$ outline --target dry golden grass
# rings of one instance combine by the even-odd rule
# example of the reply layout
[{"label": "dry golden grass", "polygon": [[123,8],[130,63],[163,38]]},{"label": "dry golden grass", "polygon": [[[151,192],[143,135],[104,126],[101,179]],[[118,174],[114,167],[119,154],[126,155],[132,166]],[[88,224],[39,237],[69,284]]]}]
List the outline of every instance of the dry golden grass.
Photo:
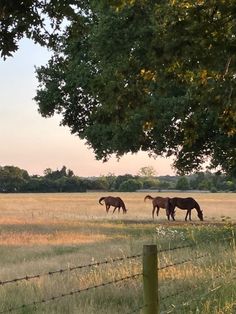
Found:
[{"label": "dry golden grass", "polygon": [[[232,223],[236,222],[236,194],[230,193],[149,193],[111,193],[35,194],[0,194],[0,280],[6,280],[32,274],[43,273],[53,270],[69,267],[121,256],[126,256],[141,253],[143,244],[156,243],[163,245],[178,245],[180,237],[180,230],[185,230],[189,236],[192,230],[197,232],[202,228],[209,229],[224,225],[227,221]],[[5,286],[0,291],[0,311],[32,300],[38,300],[48,296],[59,295],[72,290],[108,281],[118,277],[124,277],[141,271],[141,259],[132,259],[124,262],[112,263],[103,267],[92,267],[87,270],[71,272],[49,277],[42,277],[38,280],[19,283],[19,287]],[[185,294],[169,300],[165,305],[165,311],[172,303],[181,305],[189,292],[192,298],[191,289],[199,288],[192,296],[202,295],[201,286],[205,282],[210,288],[218,284],[217,275],[235,271],[235,249],[220,247],[217,243],[210,247],[205,242],[205,249],[209,255],[201,259],[178,266],[165,269],[160,272],[161,287],[163,296],[178,289],[187,290]],[[109,287],[79,296],[65,298],[51,304],[38,306],[34,313],[66,313],[71,314],[80,312],[86,314],[127,313],[142,304],[142,297],[141,278]],[[184,221],[185,211],[177,209],[176,222],[167,222],[164,209],[160,211],[160,216],[153,221],[151,217],[152,205],[150,201],[144,202],[144,198],[146,194],[165,196],[192,196],[198,201],[204,212],[205,222],[199,221],[195,212],[192,213],[192,223]],[[111,212],[106,214],[104,206],[98,205],[98,198],[108,195],[119,195],[125,202],[129,212],[125,215]],[[201,302],[206,314],[232,314],[233,302],[226,298],[220,305],[213,302],[214,298],[207,299]],[[196,252],[186,249],[161,255],[161,264],[170,264],[182,259],[194,257]],[[196,313],[187,305],[185,310],[173,311],[173,313]],[[158,235],[156,227],[163,227],[164,237]],[[174,237],[168,238],[168,230],[176,230]],[[24,314],[32,312],[32,308],[24,309]],[[225,281],[229,279],[225,274]],[[203,252],[199,249],[198,255]]]},{"label": "dry golden grass", "polygon": [[[123,237],[117,234],[118,230],[122,231],[124,227],[123,223],[114,225],[114,221],[122,221],[125,223],[136,223],[135,229],[143,230],[143,222],[152,223],[151,215],[152,205],[150,201],[144,202],[144,196],[148,193],[109,193],[113,195],[118,195],[122,197],[127,205],[128,211],[126,215],[115,213],[113,216],[111,210],[107,215],[104,207],[98,204],[98,199],[103,195],[108,195],[108,193],[74,193],[72,194],[62,193],[64,194],[0,194],[0,226],[2,226],[2,230],[0,234],[0,245],[19,245],[52,245],[92,243],[109,240],[111,237],[109,230],[116,228],[116,236]],[[236,222],[236,194],[230,193],[196,193],[191,195],[199,202],[204,212],[204,224],[213,223],[220,223],[224,221]],[[188,226],[190,224],[184,222],[185,211],[177,209],[176,218],[176,222],[169,222],[174,225],[184,225]],[[191,193],[149,193],[154,196],[158,195],[171,197],[176,196],[187,197]],[[166,220],[165,211],[161,209],[159,217],[155,217],[155,223],[159,222],[169,224]],[[202,224],[198,219],[193,209],[192,218],[194,224]],[[138,222],[142,222],[139,226]]]},{"label": "dry golden grass", "polygon": [[[144,196],[148,193],[107,193],[73,193],[69,194],[65,193],[57,194],[0,194],[0,224],[11,223],[31,223],[35,222],[40,223],[54,223],[60,221],[77,221],[83,219],[123,219],[127,220],[132,219],[151,219],[152,203],[149,201],[144,202]],[[223,216],[229,217],[236,222],[236,193],[167,193],[149,192],[153,196],[176,196],[185,197],[192,196],[197,200],[204,212],[204,216],[207,221],[221,221]],[[125,202],[129,212],[125,215],[115,213],[113,216],[110,210],[108,216],[105,212],[105,208],[98,203],[99,197],[109,195],[119,195]],[[186,212],[178,209],[176,216],[178,221],[182,221]],[[165,219],[165,212],[161,209],[159,219]],[[193,209],[192,220],[198,220],[196,214]]]},{"label": "dry golden grass", "polygon": [[50,233],[46,234],[29,232],[24,232],[19,233],[13,232],[6,232],[0,235],[0,245],[15,246],[41,245],[56,245],[75,244],[79,244],[92,243],[104,241],[110,238],[105,235],[99,234],[91,236],[91,235],[73,232],[55,232],[54,234]]}]

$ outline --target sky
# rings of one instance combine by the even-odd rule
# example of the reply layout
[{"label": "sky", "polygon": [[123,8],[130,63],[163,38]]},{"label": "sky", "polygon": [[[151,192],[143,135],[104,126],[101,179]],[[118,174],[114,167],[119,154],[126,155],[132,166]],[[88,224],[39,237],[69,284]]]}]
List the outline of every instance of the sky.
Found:
[{"label": "sky", "polygon": [[37,105],[33,98],[36,94],[37,83],[38,84],[35,73],[35,67],[46,65],[51,53],[46,49],[34,44],[30,40],[24,39],[20,42],[18,51],[11,57],[4,61],[0,58],[0,166],[12,165],[27,170],[30,175],[36,174],[43,175],[45,168],[51,168],[52,170],[61,169],[63,165],[72,170],[77,176],[85,177],[105,175],[112,172],[114,175],[131,174],[136,175],[142,167],[152,166],[155,170],[158,176],[165,175],[174,175],[175,173],[171,166],[172,160],[164,158],[158,158],[156,159],[149,157],[147,152],[140,152],[136,154],[128,154],[123,156],[118,162],[114,156],[107,162],[97,161],[93,152],[79,137],[71,134],[69,128],[60,125],[60,117],[56,116],[49,118],[44,118],[37,112]]}]

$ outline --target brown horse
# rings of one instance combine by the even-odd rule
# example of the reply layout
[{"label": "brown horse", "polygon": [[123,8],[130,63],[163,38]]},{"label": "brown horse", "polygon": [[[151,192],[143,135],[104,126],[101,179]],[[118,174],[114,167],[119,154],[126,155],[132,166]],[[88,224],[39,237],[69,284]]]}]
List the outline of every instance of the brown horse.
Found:
[{"label": "brown horse", "polygon": [[156,215],[158,216],[160,208],[166,209],[166,214],[169,221],[170,219],[170,215],[174,221],[174,209],[172,214],[172,212],[170,212],[170,207],[169,198],[167,197],[165,198],[156,196],[155,198],[149,195],[146,195],[144,199],[145,202],[147,199],[152,200],[153,209],[152,212],[152,217],[154,220],[154,214],[156,209]]},{"label": "brown horse", "polygon": [[102,201],[104,201],[106,208],[106,210],[107,214],[111,206],[112,206],[114,207],[113,214],[118,207],[118,212],[120,212],[120,208],[122,208],[124,215],[127,211],[127,209],[125,205],[123,200],[119,197],[108,196],[106,197],[102,197],[99,199],[99,203],[102,205],[103,205]]},{"label": "brown horse", "polygon": [[185,198],[173,197],[175,198],[170,198],[169,201],[170,206],[169,209],[169,213],[171,216],[173,220],[175,220],[174,217],[175,207],[177,207],[184,210],[188,210],[187,211],[185,218],[185,221],[187,221],[188,216],[190,221],[191,221],[191,211],[194,207],[196,209],[198,217],[202,222],[203,220],[203,213],[199,205],[196,201],[196,200],[191,197]]}]

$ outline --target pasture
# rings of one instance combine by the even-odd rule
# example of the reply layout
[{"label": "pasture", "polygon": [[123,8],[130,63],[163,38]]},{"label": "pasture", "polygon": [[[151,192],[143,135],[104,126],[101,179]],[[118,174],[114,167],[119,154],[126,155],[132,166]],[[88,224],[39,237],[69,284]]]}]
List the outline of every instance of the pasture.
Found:
[{"label": "pasture", "polygon": [[[159,254],[159,267],[164,269],[159,271],[160,307],[161,313],[186,313],[229,314],[236,313],[236,252],[235,248],[236,194],[230,193],[147,193],[156,196],[178,196],[183,197],[192,196],[199,202],[204,214],[204,222],[198,220],[195,210],[192,211],[192,222],[184,222],[186,211],[176,209],[176,221],[167,221],[164,210],[160,209],[160,215],[153,221],[151,217],[152,205],[150,201],[144,202],[145,193],[78,193],[68,194],[0,194],[0,281],[5,284],[0,285],[0,313],[7,313],[7,309],[16,308],[13,313],[66,313],[70,314],[139,313],[142,306],[142,277],[133,278],[79,293],[80,290],[141,272],[141,258],[125,258],[142,253],[142,244],[157,244],[159,249],[183,247],[177,250],[167,251]],[[128,210],[126,215],[116,213],[112,215],[112,207],[107,215],[104,207],[98,203],[99,198],[108,195],[120,196],[124,201]],[[27,276],[40,275],[32,280],[12,280]],[[76,266],[92,264],[79,270]],[[122,260],[114,262],[113,258],[123,257]],[[95,265],[99,261],[108,261],[106,263]],[[30,306],[20,306],[30,302]],[[48,273],[58,271],[54,274]]]}]

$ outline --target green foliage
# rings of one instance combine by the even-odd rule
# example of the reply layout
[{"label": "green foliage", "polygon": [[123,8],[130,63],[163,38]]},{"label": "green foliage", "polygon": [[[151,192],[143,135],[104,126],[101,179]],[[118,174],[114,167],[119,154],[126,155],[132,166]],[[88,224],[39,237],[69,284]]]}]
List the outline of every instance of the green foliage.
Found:
[{"label": "green foliage", "polygon": [[113,184],[113,189],[115,190],[119,190],[119,188],[122,183],[131,179],[135,179],[134,178],[133,176],[129,174],[127,174],[123,175],[117,176]]},{"label": "green foliage", "polygon": [[108,182],[106,178],[102,176],[101,176],[97,178],[91,182],[91,189],[100,190],[108,190],[109,187]]},{"label": "green foliage", "polygon": [[171,186],[171,183],[167,181],[163,180],[164,181],[160,180],[160,182],[158,186],[159,190],[165,189],[174,188],[174,185]]},{"label": "green foliage", "polygon": [[129,179],[129,180],[122,182],[119,187],[119,191],[126,192],[133,192],[137,191],[137,190],[142,188],[142,183],[139,181],[135,179]]},{"label": "green foliage", "polygon": [[128,152],[136,153],[140,150],[156,155],[175,156],[174,166],[180,174],[199,170],[207,157],[211,168],[220,168],[226,173],[236,176],[236,101],[235,82],[236,61],[235,57],[236,43],[234,22],[236,17],[234,0],[198,1],[192,0],[142,1],[136,0],[128,1],[66,0],[38,1],[34,0],[24,1],[3,0],[0,5],[0,52],[4,59],[18,49],[18,41],[25,36],[42,45],[46,45],[54,50],[54,54],[46,66],[37,69],[39,84],[36,98],[41,116],[48,117],[58,113],[62,115],[62,124],[70,127],[71,131],[87,141],[94,150],[96,158],[106,160],[114,153],[119,157]]},{"label": "green foliage", "polygon": [[[77,1],[71,0],[65,0],[61,1],[53,0],[51,1],[37,0],[17,1],[11,0],[2,0],[0,3],[0,51],[1,55],[4,59],[9,56],[18,49],[18,41],[25,36],[26,37],[31,39],[36,43],[50,47],[54,47],[59,36],[65,18],[69,19],[76,18],[76,14],[75,13]],[[80,8],[82,5],[82,0],[80,3]]]},{"label": "green foliage", "polygon": [[70,178],[74,176],[74,174],[72,170],[66,168],[66,166],[63,166],[61,170],[56,170],[54,171],[49,168],[45,169],[44,174],[45,174],[45,178],[53,180],[55,180],[66,177],[66,178]]},{"label": "green foliage", "polygon": [[159,188],[160,184],[160,181],[156,178],[141,178],[143,179],[139,181],[141,181],[143,186],[141,187],[144,189],[155,189]]},{"label": "green foliage", "polygon": [[170,190],[174,189],[187,190],[207,190],[211,192],[223,191],[236,192],[236,179],[218,173],[214,174],[209,172],[201,172],[188,176],[169,176],[151,177],[135,176],[128,174],[117,176],[110,174],[102,176],[89,178],[83,178],[76,176],[72,170],[64,166],[61,169],[53,170],[49,168],[45,169],[43,176],[34,175],[30,176],[26,170],[13,166],[0,167],[0,192],[30,192],[34,193],[41,192],[84,192],[88,190],[119,191],[135,191],[138,189],[147,189]]},{"label": "green foliage", "polygon": [[225,244],[226,243],[231,243],[232,245],[232,240],[230,242],[230,239],[235,239],[235,226],[229,223],[228,224],[224,224],[223,226],[212,225],[206,226],[200,226],[193,229],[194,228],[188,228],[187,231],[188,237],[198,244],[204,243],[208,243],[212,242]]},{"label": "green foliage", "polygon": [[73,176],[74,175],[73,171],[69,169],[67,170],[66,166],[64,166],[60,169],[62,170],[56,170],[54,171],[49,168],[48,168],[44,170],[45,178],[53,180],[55,180],[66,177],[69,178]]},{"label": "green foliage", "polygon": [[188,190],[189,188],[189,183],[187,178],[183,176],[181,176],[178,180],[176,184],[176,189],[183,190]]},{"label": "green foliage", "polygon": [[211,167],[219,167],[226,173],[236,175],[236,126],[235,60],[236,42],[233,25],[235,17],[234,1],[194,1],[158,1],[123,1],[115,2],[93,1],[88,2],[89,11],[85,15],[83,10],[79,11],[77,20],[73,20],[67,25],[67,30],[60,39],[61,44],[47,66],[37,69],[39,84],[36,99],[42,116],[47,117],[59,112],[62,114],[62,124],[69,126],[72,132],[87,140],[88,144],[93,148],[97,158],[105,160],[114,152],[118,157],[128,152],[137,153],[140,149],[156,155],[175,156],[174,165],[180,174],[200,169],[207,156]]},{"label": "green foliage", "polygon": [[27,171],[14,166],[6,166],[4,167],[0,167],[0,192],[19,192],[29,178]]}]

